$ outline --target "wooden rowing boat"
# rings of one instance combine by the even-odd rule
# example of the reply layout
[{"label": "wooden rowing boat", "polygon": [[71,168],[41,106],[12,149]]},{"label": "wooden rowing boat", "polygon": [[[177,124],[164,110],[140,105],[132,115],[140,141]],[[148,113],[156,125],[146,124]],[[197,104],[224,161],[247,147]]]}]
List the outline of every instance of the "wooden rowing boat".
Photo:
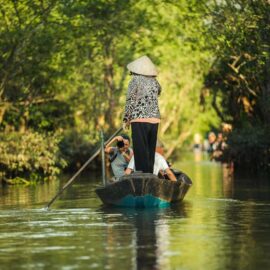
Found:
[{"label": "wooden rowing boat", "polygon": [[136,172],[135,173],[121,177],[119,180],[96,189],[96,193],[104,204],[124,207],[141,208],[166,207],[173,203],[181,202],[192,184],[192,182],[188,176],[182,172],[176,173],[177,179],[177,183],[166,179],[160,179],[155,174]]}]

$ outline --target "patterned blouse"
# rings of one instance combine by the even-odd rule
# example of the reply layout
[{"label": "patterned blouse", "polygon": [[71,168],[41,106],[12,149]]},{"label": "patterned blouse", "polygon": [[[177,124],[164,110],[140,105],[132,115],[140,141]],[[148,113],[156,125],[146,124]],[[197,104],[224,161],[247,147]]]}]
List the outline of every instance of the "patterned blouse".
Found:
[{"label": "patterned blouse", "polygon": [[125,110],[123,120],[123,122],[129,122],[134,119],[151,118],[156,118],[160,119],[160,114],[158,104],[158,96],[161,91],[161,87],[155,77],[151,77],[140,75],[134,74],[132,79],[129,84],[127,94]]}]

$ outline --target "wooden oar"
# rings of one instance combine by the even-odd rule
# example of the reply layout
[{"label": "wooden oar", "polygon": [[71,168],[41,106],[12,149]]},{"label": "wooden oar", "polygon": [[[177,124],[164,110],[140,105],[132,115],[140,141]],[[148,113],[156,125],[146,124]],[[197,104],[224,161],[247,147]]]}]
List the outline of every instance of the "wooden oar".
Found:
[{"label": "wooden oar", "polygon": [[[72,184],[72,183],[81,172],[86,168],[88,164],[96,158],[100,152],[101,148],[101,146],[84,164],[68,181],[61,189],[51,200],[47,205],[45,208],[47,211],[49,208],[53,203],[62,193],[66,188]],[[107,143],[113,139],[111,138],[113,138],[122,131],[122,127],[121,127],[106,141],[104,145],[109,144]]]}]

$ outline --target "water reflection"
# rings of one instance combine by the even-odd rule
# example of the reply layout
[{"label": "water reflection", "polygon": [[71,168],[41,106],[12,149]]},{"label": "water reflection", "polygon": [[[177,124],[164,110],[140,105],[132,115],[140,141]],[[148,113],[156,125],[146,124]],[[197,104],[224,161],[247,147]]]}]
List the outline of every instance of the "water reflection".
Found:
[{"label": "water reflection", "polygon": [[[187,208],[191,208],[187,202],[163,209],[139,209],[117,208],[111,208],[105,207],[100,209],[104,214],[104,222],[108,223],[115,222],[115,215],[120,215],[124,221],[132,226],[132,233],[129,238],[130,239],[123,238],[123,231],[113,226],[108,227],[107,245],[109,250],[113,250],[118,243],[124,246],[128,246],[132,243],[132,250],[133,258],[131,261],[131,269],[169,269],[170,262],[169,257],[163,256],[168,252],[170,243],[169,242],[170,228],[167,221],[173,217],[178,218],[187,218]],[[112,258],[107,258],[110,262],[110,266],[115,265]]]},{"label": "water reflection", "polygon": [[15,185],[10,186],[6,185],[0,188],[0,207],[3,206],[6,208],[8,207],[12,208],[21,207],[27,208],[32,206],[32,205],[40,203],[44,203],[48,201],[48,198],[52,198],[55,194],[59,188],[61,181],[47,181],[49,182],[39,183],[33,186]]},{"label": "water reflection", "polygon": [[258,177],[244,176],[238,176],[233,179],[228,171],[219,164],[211,162],[203,157],[189,156],[175,163],[175,167],[187,173],[194,182],[183,203],[165,209],[139,210],[119,208],[101,208],[101,204],[94,191],[100,182],[99,177],[88,175],[82,177],[57,200],[50,211],[45,212],[41,210],[44,206],[57,192],[63,184],[57,181],[45,183],[40,185],[23,187],[16,186],[0,188],[0,257],[1,269],[140,269],[211,269],[269,269],[270,263],[268,256],[270,249],[270,187],[268,181],[259,181]]}]

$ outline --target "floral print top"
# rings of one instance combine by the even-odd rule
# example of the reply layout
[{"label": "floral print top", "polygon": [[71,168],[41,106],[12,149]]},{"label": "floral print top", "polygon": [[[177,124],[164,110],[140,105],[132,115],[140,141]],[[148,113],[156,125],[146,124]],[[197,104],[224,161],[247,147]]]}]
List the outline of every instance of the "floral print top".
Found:
[{"label": "floral print top", "polygon": [[160,119],[160,114],[158,104],[158,96],[161,91],[161,87],[159,83],[155,77],[151,77],[135,74],[129,84],[127,94],[125,110],[123,120],[123,122],[129,122],[134,119],[151,118],[156,118]]}]

